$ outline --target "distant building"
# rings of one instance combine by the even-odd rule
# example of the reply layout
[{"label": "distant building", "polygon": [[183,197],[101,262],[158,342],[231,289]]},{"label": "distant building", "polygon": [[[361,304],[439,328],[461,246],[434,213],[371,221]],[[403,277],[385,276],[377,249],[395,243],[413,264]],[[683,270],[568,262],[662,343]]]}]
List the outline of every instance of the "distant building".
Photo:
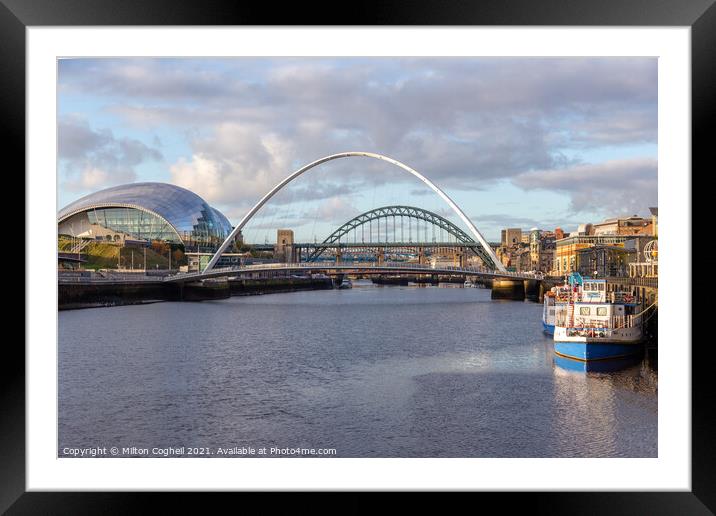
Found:
[{"label": "distant building", "polygon": [[652,234],[654,237],[658,237],[658,208],[656,207],[651,207],[649,208],[652,218],[651,216],[652,224]]},{"label": "distant building", "polygon": [[[242,230],[239,230],[235,238],[234,239],[234,243],[237,248],[239,248],[243,245],[244,241],[244,236]],[[234,227],[232,227],[233,231]]]},{"label": "distant building", "polygon": [[634,216],[623,218],[615,218],[607,219],[600,223],[594,224],[594,235],[653,235],[653,224],[652,220],[633,215]]},{"label": "distant building", "polygon": [[190,191],[175,185],[148,182],[119,185],[92,193],[73,202],[61,209],[57,215],[57,233],[62,235],[123,245],[132,243],[160,241],[184,247],[186,251],[215,251],[232,230],[231,224],[221,212],[207,204],[202,198]]},{"label": "distant building", "polygon": [[564,236],[566,236],[563,230],[559,227],[557,227],[554,232],[556,240],[559,240],[566,237]]},{"label": "distant building", "polygon": [[652,239],[649,241],[639,250],[638,259],[629,265],[630,269],[628,274],[632,277],[649,277],[653,278],[658,277],[658,207],[650,207],[652,230]]},{"label": "distant building", "polygon": [[530,257],[532,264],[532,269],[536,270],[539,265],[540,257],[540,253],[542,248],[541,235],[542,232],[536,228],[530,229],[529,238]]},{"label": "distant building", "polygon": [[658,277],[658,238],[653,238],[652,240],[648,241],[641,251],[637,256],[637,260],[629,264],[629,277],[649,277],[653,278]]},{"label": "distant building", "polygon": [[542,272],[548,273],[552,271],[554,267],[554,259],[556,247],[556,239],[553,233],[542,234],[540,241],[539,259],[535,269]]},{"label": "distant building", "polygon": [[592,224],[590,223],[586,223],[584,224],[580,224],[578,227],[576,234],[582,236],[587,236],[594,235],[594,228]]},{"label": "distant building", "polygon": [[292,255],[294,239],[294,234],[292,230],[288,229],[277,229],[277,241],[274,252],[275,258],[279,259],[285,262],[292,262]]},{"label": "distant building", "polygon": [[525,272],[533,270],[531,256],[529,248],[523,248],[516,251],[513,255],[512,264],[517,272]]},{"label": "distant building", "polygon": [[576,252],[576,271],[585,276],[595,277],[620,276],[627,276],[629,271],[629,264],[633,262],[636,258],[636,248],[622,247],[618,245],[605,245],[599,244],[587,248],[581,249]]},{"label": "distant building", "polygon": [[577,257],[579,251],[599,245],[602,246],[614,246],[624,248],[634,249],[636,253],[641,253],[648,242],[654,238],[649,235],[575,235],[556,241],[556,245],[553,268],[553,273],[560,275],[564,275],[578,270]]},{"label": "distant building", "polygon": [[550,249],[544,249],[540,252],[539,259],[539,264],[536,270],[547,273],[550,273],[554,268],[554,260],[555,252],[554,248]]},{"label": "distant building", "polygon": [[[213,253],[209,252],[194,252],[186,254],[187,260],[187,265],[183,267],[185,272],[195,272],[204,270],[213,256]],[[243,264],[247,258],[251,257],[250,252],[242,253],[238,253],[232,252],[228,253],[224,252],[217,262],[216,266],[220,268],[222,267],[239,266]]]},{"label": "distant building", "polygon": [[506,267],[511,267],[511,254],[507,247],[501,246],[495,250],[496,255],[501,263]]},{"label": "distant building", "polygon": [[510,247],[519,245],[522,241],[522,232],[521,228],[509,228],[501,230],[501,245],[504,247]]}]

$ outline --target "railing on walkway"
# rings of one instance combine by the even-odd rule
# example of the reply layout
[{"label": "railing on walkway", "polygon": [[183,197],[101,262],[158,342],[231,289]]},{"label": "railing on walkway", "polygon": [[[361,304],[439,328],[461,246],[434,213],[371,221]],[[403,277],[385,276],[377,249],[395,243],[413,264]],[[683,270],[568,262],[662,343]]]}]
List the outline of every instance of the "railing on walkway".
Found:
[{"label": "railing on walkway", "polygon": [[58,274],[59,283],[95,283],[146,281],[146,282],[169,281],[184,281],[199,280],[227,276],[237,276],[248,273],[254,273],[272,271],[284,271],[288,273],[295,271],[383,271],[387,273],[413,273],[443,275],[481,275],[493,278],[535,279],[539,280],[544,278],[541,274],[518,272],[498,272],[482,267],[469,267],[447,266],[434,267],[430,265],[400,262],[370,263],[358,264],[327,262],[256,264],[250,265],[215,268],[208,273],[200,272],[182,272],[169,274],[162,276],[149,276],[142,273],[126,273],[116,272],[90,273],[90,276],[84,275],[69,275]]},{"label": "railing on walkway", "polygon": [[207,273],[201,272],[181,273],[165,279],[169,281],[184,281],[194,279],[201,279],[226,275],[230,276],[246,273],[283,270],[287,272],[301,270],[309,270],[362,271],[409,272],[418,272],[424,274],[453,274],[460,275],[464,274],[483,275],[495,278],[535,279],[543,279],[543,275],[539,273],[511,272],[497,272],[483,267],[433,266],[429,265],[400,262],[366,263],[305,262],[297,263],[284,263],[256,264],[233,267],[216,268]]},{"label": "railing on walkway", "polygon": [[100,276],[94,276],[86,277],[76,276],[64,277],[60,275],[58,278],[58,283],[65,284],[81,283],[85,284],[90,283],[116,283],[120,282],[124,283],[137,282],[155,282],[157,283],[162,282],[166,279],[163,277],[137,275],[131,278],[111,276],[102,277]]},{"label": "railing on walkway", "polygon": [[123,282],[162,282],[169,275],[153,274],[147,274],[143,271],[139,272],[103,271],[62,271],[58,273],[58,283],[100,283]]}]

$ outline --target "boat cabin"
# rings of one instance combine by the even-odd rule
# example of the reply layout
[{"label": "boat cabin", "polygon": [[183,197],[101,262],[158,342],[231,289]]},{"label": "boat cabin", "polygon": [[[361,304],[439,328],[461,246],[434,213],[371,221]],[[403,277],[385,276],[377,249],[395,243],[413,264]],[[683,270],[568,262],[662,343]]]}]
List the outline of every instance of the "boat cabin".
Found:
[{"label": "boat cabin", "polygon": [[618,304],[598,304],[594,302],[589,302],[585,303],[575,303],[574,308],[574,327],[612,328],[613,324],[614,318],[622,318],[625,314],[625,309],[624,305]]},{"label": "boat cabin", "polygon": [[607,289],[606,280],[602,279],[600,280],[584,278],[581,291],[581,297],[580,301],[585,302],[590,302],[606,303],[606,293]]},{"label": "boat cabin", "polygon": [[555,326],[578,328],[620,328],[632,326],[633,322],[632,319],[635,313],[635,306],[633,305],[606,302],[602,303],[596,302],[576,302],[572,304],[558,304],[555,308]]}]

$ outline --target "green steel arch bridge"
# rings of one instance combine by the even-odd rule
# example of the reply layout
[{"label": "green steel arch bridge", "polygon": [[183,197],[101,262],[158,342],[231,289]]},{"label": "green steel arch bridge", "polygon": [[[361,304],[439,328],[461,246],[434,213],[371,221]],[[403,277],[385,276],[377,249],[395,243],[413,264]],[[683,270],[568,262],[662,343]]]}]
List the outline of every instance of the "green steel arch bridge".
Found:
[{"label": "green steel arch bridge", "polygon": [[465,252],[470,251],[480,258],[483,264],[492,269],[496,268],[494,260],[481,244],[451,221],[433,212],[413,206],[397,205],[376,208],[360,214],[343,224],[320,243],[296,243],[292,246],[296,251],[296,261],[317,262],[328,249],[334,250],[338,255],[345,250],[372,252],[379,250],[406,251],[422,250],[428,248],[460,249]]}]

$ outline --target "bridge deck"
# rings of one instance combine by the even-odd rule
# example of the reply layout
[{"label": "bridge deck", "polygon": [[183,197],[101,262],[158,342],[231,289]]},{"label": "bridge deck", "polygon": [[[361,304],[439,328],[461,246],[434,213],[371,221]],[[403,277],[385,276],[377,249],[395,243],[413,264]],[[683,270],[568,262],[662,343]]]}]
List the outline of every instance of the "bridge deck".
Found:
[{"label": "bridge deck", "polygon": [[294,263],[266,264],[237,267],[216,268],[208,272],[184,273],[168,277],[163,281],[194,281],[213,278],[236,276],[248,273],[256,273],[272,271],[293,272],[309,272],[359,274],[383,274],[387,273],[400,274],[453,275],[460,275],[498,279],[533,280],[543,279],[542,274],[492,271],[484,268],[472,267],[433,267],[425,265],[398,263],[386,263],[379,265],[370,263],[352,264],[337,264],[333,262],[308,262],[306,263]]}]

